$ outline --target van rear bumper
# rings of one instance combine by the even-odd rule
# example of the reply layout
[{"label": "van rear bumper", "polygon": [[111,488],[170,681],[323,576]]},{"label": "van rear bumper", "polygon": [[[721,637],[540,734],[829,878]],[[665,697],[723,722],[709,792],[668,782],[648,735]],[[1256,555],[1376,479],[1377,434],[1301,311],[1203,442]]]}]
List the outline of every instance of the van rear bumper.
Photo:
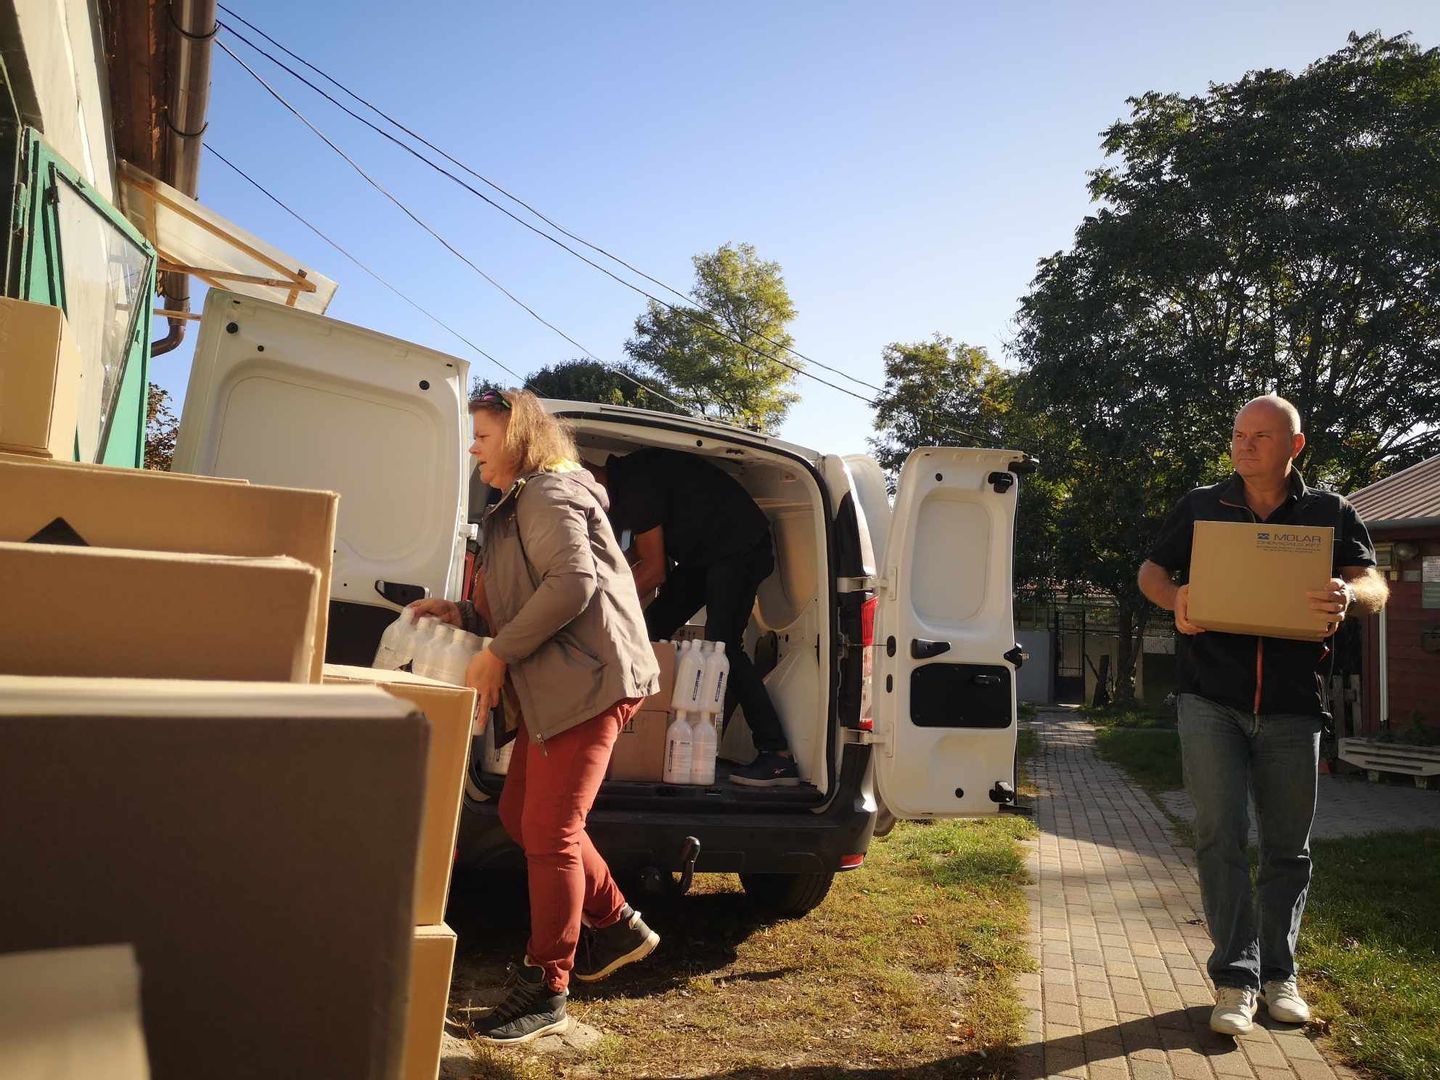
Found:
[{"label": "van rear bumper", "polygon": [[[603,796],[588,818],[587,832],[613,871],[623,874],[652,868],[667,872],[680,872],[686,838],[693,836],[702,844],[695,868],[698,872],[811,873],[839,870],[843,857],[866,853],[875,825],[875,802],[868,785],[869,747],[847,746],[836,796],[821,810],[804,809],[747,813],[732,807],[723,812],[693,813],[664,809],[606,809]],[[523,854],[505,833],[499,819],[497,799],[473,800],[467,797],[461,819],[457,844],[456,868],[471,871],[523,866]]]}]

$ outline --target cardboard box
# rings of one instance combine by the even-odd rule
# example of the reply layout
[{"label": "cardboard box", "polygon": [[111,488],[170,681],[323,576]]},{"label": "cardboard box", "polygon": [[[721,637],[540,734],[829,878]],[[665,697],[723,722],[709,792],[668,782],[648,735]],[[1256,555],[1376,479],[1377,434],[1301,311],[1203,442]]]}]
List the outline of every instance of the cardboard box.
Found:
[{"label": "cardboard box", "polygon": [[140,975],[132,948],[125,944],[69,949],[55,949],[0,955],[0,1075],[10,1080],[44,1080],[50,1078],[83,1076],[88,1080],[150,1080],[140,1009]]},{"label": "cardboard box", "polygon": [[403,1080],[435,1080],[439,1072],[442,1040],[449,996],[457,935],[449,927],[442,924],[418,926],[414,932],[402,1073]]},{"label": "cardboard box", "polygon": [[618,780],[660,782],[663,777],[667,729],[673,718],[672,712],[645,709],[636,713],[618,736],[611,755],[608,778]]},{"label": "cardboard box", "polygon": [[59,307],[0,297],[0,448],[67,461],[74,457],[82,374],[81,359],[68,332],[64,314]]},{"label": "cardboard box", "polygon": [[652,643],[655,657],[660,667],[661,686],[658,692],[646,699],[641,709],[653,711],[668,710],[673,700],[678,652],[674,643]]},{"label": "cardboard box", "polygon": [[427,725],[417,709],[371,687],[141,680],[91,680],[0,677],[0,820],[12,825],[0,831],[0,953],[121,942],[133,943],[142,973],[141,1007],[154,1080],[271,1080],[278,1077],[394,1078],[401,1066],[413,925],[413,884],[423,799]]},{"label": "cardboard box", "polygon": [[289,556],[317,569],[321,583],[313,600],[316,645],[306,680],[318,683],[322,675],[338,497],[335,493],[279,488],[154,471],[0,457],[0,541],[26,542],[59,519],[85,543],[96,547],[238,556]]},{"label": "cardboard box", "polygon": [[320,576],[314,568],[286,557],[258,558],[189,555],[56,545],[0,542],[0,590],[7,614],[0,622],[0,674],[62,676],[306,681],[315,647],[314,611]]},{"label": "cardboard box", "polygon": [[450,880],[467,766],[476,696],[474,690],[442,683],[409,673],[325,664],[324,672],[325,683],[376,686],[420,708],[430,723],[425,803],[416,884],[415,918],[417,924],[440,924],[443,920]]},{"label": "cardboard box", "polygon": [[1195,522],[1189,578],[1189,616],[1192,622],[1210,631],[1315,641],[1325,637],[1326,617],[1310,609],[1306,591],[1323,589],[1332,575],[1334,528],[1208,521]]}]

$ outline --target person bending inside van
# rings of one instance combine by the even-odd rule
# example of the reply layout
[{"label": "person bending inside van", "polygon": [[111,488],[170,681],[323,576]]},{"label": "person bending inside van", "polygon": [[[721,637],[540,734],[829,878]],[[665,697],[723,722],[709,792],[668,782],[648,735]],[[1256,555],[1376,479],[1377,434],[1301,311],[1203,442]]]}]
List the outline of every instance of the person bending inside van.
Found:
[{"label": "person bending inside van", "polygon": [[605,465],[586,464],[611,497],[610,518],[617,532],[632,532],[632,567],[639,596],[657,593],[644,612],[651,640],[668,640],[703,607],[706,612],[705,639],[724,643],[730,666],[729,684],[750,728],[757,755],[753,762],[730,773],[733,783],[761,787],[799,784],[798,771],[777,713],[759,673],[744,650],[743,638],[761,583],[774,572],[775,559],[769,520],[737,480],[707,460],[686,452],[649,448],[621,457],[612,455]]},{"label": "person bending inside van", "polygon": [[565,1026],[568,979],[596,981],[654,951],[660,939],[628,904],[584,828],[619,732],[647,696],[659,690],[659,671],[625,559],[605,512],[606,494],[578,463],[569,431],[527,391],[489,391],[470,402],[475,440],[471,449],[483,481],[503,494],[484,519],[483,561],[474,578],[473,601],[419,600],[410,608],[493,639],[471,662],[465,679],[476,691],[482,717],[505,695],[505,716],[522,718],[498,810],[506,831],[524,849],[528,868],[531,930],[523,965],[518,965],[510,994],[476,1026],[478,1036],[491,1043],[524,1043]]}]

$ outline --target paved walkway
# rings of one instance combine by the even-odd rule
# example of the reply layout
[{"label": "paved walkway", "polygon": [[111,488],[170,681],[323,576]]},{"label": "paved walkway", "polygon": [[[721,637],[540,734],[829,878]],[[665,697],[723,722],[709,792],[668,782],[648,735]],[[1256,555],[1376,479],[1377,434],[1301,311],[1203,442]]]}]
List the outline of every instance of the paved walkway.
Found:
[{"label": "paved walkway", "polygon": [[[1313,836],[1322,838],[1355,836],[1390,830],[1440,829],[1440,792],[1386,783],[1372,783],[1356,776],[1321,776],[1319,780],[1316,815]],[[1161,798],[1171,814],[1185,821],[1193,821],[1195,812],[1189,797],[1183,790],[1161,794]],[[1253,805],[1251,811],[1251,842],[1255,842],[1256,835]]]},{"label": "paved walkway", "polygon": [[1271,1024],[1266,1017],[1249,1036],[1234,1041],[1211,1034],[1207,1026],[1214,995],[1204,972],[1210,945],[1203,923],[1192,850],[1176,846],[1166,816],[1144,792],[1093,753],[1093,729],[1068,711],[1044,711],[1037,721],[1041,749],[1032,765],[1041,838],[1031,846],[1031,939],[1043,970],[1021,978],[1029,1014],[1018,1062],[1019,1080],[1059,1076],[1101,1080],[1183,1078],[1226,1080],[1330,1080],[1355,1074],[1329,1064],[1301,1029]]}]

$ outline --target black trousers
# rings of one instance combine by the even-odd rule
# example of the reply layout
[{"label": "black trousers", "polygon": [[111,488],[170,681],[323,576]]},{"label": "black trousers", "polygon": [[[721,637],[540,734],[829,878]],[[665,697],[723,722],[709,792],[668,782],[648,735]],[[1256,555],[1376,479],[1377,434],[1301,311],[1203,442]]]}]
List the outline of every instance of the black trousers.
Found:
[{"label": "black trousers", "polygon": [[705,639],[724,642],[730,664],[729,687],[743,710],[757,750],[764,752],[785,751],[788,745],[780,720],[757,669],[744,650],[743,635],[753,610],[759,585],[773,573],[775,564],[772,539],[768,533],[760,543],[745,552],[705,566],[678,566],[672,569],[645,613],[647,628],[652,640],[667,640],[703,606],[706,612]]}]

